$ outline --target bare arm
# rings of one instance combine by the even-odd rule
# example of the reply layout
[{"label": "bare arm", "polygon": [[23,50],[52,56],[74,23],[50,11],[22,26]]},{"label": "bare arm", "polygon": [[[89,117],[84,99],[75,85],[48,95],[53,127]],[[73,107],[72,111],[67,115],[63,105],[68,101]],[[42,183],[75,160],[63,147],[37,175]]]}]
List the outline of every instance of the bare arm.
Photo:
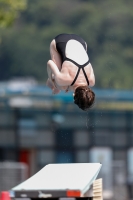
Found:
[{"label": "bare arm", "polygon": [[70,84],[71,80],[71,78],[66,68],[65,70],[64,68],[63,73],[59,71],[59,69],[55,63],[51,60],[49,60],[47,64],[47,70],[49,79],[52,81],[54,80],[57,84],[57,85],[62,86],[66,86]]}]

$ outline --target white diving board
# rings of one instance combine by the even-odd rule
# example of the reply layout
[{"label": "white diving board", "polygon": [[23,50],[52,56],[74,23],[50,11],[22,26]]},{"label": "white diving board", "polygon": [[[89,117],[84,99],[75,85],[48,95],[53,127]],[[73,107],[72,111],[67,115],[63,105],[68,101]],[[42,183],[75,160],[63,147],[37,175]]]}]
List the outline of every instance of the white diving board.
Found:
[{"label": "white diving board", "polygon": [[98,163],[72,163],[68,164],[48,164],[37,173],[22,183],[12,189],[16,197],[20,198],[23,197],[39,198],[56,197],[68,197],[77,196],[81,197],[87,192],[98,175],[101,168],[102,164]]}]

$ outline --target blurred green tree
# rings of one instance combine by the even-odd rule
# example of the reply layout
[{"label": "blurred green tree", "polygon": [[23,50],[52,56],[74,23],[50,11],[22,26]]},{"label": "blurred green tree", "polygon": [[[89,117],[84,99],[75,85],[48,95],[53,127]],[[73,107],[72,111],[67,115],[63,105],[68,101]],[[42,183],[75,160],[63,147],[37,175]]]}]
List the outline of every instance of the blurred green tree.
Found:
[{"label": "blurred green tree", "polygon": [[20,10],[22,10],[26,8],[26,0],[0,0],[0,27],[7,26],[11,25],[14,21],[18,15]]}]

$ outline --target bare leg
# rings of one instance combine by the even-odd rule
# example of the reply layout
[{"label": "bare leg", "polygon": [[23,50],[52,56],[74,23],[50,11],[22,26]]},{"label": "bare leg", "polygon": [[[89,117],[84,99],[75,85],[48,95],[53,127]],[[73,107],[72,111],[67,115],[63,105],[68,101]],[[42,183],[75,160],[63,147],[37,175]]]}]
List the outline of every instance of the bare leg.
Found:
[{"label": "bare leg", "polygon": [[[51,89],[53,92],[53,94],[58,94],[60,91],[61,90],[57,88],[55,84],[54,76],[51,72],[50,67],[51,65],[55,65],[57,67],[55,63],[51,60],[49,60],[47,64],[47,68],[48,78],[46,84],[50,89],[51,87]],[[59,69],[58,70],[59,72]]]},{"label": "bare leg", "polygon": [[[59,70],[61,70],[62,66],[60,54],[58,53],[56,49],[56,45],[55,40],[52,40],[51,44],[50,45],[50,53],[52,61],[56,64]],[[57,89],[54,83],[54,81],[53,81],[48,78],[46,84],[46,85],[52,89],[53,93],[54,94],[58,94],[60,91],[58,88]],[[54,80],[54,77],[53,78]]]},{"label": "bare leg", "polygon": [[59,69],[60,70],[61,70],[62,66],[60,54],[58,53],[56,49],[56,45],[55,40],[52,40],[52,41],[50,45],[50,50],[51,58],[55,64],[56,64]]}]

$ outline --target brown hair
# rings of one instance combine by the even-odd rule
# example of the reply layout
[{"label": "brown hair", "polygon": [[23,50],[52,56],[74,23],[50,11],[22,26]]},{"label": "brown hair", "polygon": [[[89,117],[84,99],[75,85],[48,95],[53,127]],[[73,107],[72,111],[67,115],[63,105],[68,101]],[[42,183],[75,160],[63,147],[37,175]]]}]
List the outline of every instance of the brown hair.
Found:
[{"label": "brown hair", "polygon": [[78,107],[85,111],[86,111],[93,106],[95,99],[95,93],[89,88],[87,87],[89,86],[80,86],[76,88],[74,96],[74,103],[78,105]]}]

